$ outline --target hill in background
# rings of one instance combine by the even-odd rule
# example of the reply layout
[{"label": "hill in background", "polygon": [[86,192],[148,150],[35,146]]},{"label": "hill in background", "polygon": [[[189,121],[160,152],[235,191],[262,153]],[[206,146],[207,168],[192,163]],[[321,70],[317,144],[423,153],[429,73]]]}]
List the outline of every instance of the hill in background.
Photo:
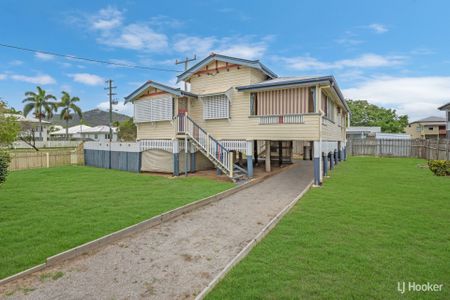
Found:
[{"label": "hill in background", "polygon": [[[109,112],[98,109],[94,109],[87,111],[83,112],[83,124],[87,125],[92,127],[102,125],[109,125]],[[113,111],[112,118],[113,122],[117,121],[122,122],[127,120],[131,118],[126,115],[114,112]],[[57,114],[49,121],[55,125],[60,125],[64,127],[66,126],[65,120],[61,119],[59,114]],[[74,114],[73,119],[69,120],[69,127],[80,124],[80,120],[79,116]]]}]

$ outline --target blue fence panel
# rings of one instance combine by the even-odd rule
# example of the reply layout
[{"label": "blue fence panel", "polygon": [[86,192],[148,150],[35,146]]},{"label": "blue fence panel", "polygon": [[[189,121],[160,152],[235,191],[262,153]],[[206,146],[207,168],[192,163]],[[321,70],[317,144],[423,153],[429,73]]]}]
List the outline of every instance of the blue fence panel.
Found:
[{"label": "blue fence panel", "polygon": [[[111,169],[115,169],[124,171],[135,172],[140,172],[141,164],[141,153],[137,152],[110,151],[100,150],[84,150],[85,158],[85,165],[97,167],[102,168],[110,168],[111,163]],[[111,162],[109,156],[111,152]]]}]

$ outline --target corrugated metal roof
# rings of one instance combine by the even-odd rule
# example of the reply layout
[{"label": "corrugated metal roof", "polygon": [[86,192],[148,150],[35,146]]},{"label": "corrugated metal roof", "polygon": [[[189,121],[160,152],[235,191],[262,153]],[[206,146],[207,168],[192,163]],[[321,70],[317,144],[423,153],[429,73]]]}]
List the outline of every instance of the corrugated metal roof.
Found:
[{"label": "corrugated metal roof", "polygon": [[437,108],[440,110],[449,110],[450,108],[450,102],[447,103],[440,107]]},{"label": "corrugated metal roof", "polygon": [[[109,126],[105,125],[101,125],[97,126],[83,130],[83,133],[109,133],[110,129]],[[112,131],[115,132],[117,131],[117,129],[116,127],[112,127]]]},{"label": "corrugated metal roof", "polygon": [[[11,117],[15,117],[16,118],[18,122],[39,123],[39,119],[32,117],[26,117],[22,115],[18,114],[5,113],[4,115],[7,116]],[[51,124],[51,123],[43,119],[42,118],[41,123],[45,125],[46,124]]]},{"label": "corrugated metal roof", "polygon": [[261,82],[245,86],[241,86],[237,87],[238,90],[242,90],[255,89],[275,86],[295,84],[312,82],[329,80],[331,76],[292,76],[290,77],[280,77],[263,81]]},{"label": "corrugated metal roof", "polygon": [[368,132],[369,133],[380,133],[381,131],[381,127],[360,126],[351,126],[346,129],[347,132],[352,133]]},{"label": "corrugated metal roof", "polygon": [[[71,134],[76,134],[81,132],[85,132],[87,130],[91,129],[92,127],[85,125],[76,125],[68,128],[68,133]],[[66,134],[66,130],[64,127],[63,129],[53,132],[50,133],[50,135],[64,135]]]},{"label": "corrugated metal roof", "polygon": [[375,133],[375,138],[378,139],[411,139],[411,135],[407,134],[391,133]]},{"label": "corrugated metal roof", "polygon": [[249,85],[236,87],[237,91],[247,91],[260,90],[272,88],[279,88],[300,85],[316,84],[324,82],[325,84],[326,82],[330,83],[346,109],[350,112],[350,110],[341,91],[340,90],[335,79],[331,74],[326,76],[309,76],[287,77],[280,77],[273,79],[266,80],[261,82]]},{"label": "corrugated metal roof", "polygon": [[420,123],[435,122],[444,122],[446,121],[445,118],[441,117],[433,116],[431,116],[429,117],[412,122],[410,124],[416,123]]}]

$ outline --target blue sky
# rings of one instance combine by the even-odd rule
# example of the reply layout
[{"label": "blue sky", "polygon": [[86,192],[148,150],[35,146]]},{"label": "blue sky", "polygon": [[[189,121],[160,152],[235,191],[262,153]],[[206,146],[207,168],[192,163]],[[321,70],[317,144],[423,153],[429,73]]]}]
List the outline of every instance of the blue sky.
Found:
[{"label": "blue sky", "polygon": [[[376,104],[392,108],[409,115],[411,120],[430,115],[442,115],[435,107],[450,101],[450,20],[448,16],[450,1],[321,1],[319,5],[314,1],[156,1],[151,3],[147,1],[5,1],[0,1],[0,43],[98,59],[180,71],[181,66],[174,66],[174,60],[195,54],[201,58],[212,51],[229,55],[260,60],[281,76],[296,75],[334,75],[346,97],[367,99]],[[99,107],[104,108],[106,97],[104,80],[111,78],[116,82],[119,101],[134,90],[137,86],[150,79],[174,85],[177,73],[173,71],[156,71],[120,68],[45,55],[39,55],[0,47],[0,97],[16,108],[21,109],[24,91],[33,90],[37,84],[58,96],[63,89],[80,98],[83,110]],[[122,103],[117,106],[118,111],[130,113],[132,109]]]}]

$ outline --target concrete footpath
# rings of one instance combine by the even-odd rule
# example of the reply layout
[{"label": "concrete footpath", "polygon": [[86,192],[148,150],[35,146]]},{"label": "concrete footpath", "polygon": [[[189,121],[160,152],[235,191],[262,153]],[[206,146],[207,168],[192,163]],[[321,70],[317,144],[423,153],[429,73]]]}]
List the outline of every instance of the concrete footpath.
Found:
[{"label": "concrete footpath", "polygon": [[229,196],[216,203],[211,204],[162,224],[118,241],[102,248],[93,253],[66,262],[60,265],[7,284],[0,289],[0,298],[13,299],[139,299],[143,298],[158,299],[192,299],[225,267],[266,224],[307,187],[313,177],[312,161],[301,161],[294,166],[260,183]]}]

